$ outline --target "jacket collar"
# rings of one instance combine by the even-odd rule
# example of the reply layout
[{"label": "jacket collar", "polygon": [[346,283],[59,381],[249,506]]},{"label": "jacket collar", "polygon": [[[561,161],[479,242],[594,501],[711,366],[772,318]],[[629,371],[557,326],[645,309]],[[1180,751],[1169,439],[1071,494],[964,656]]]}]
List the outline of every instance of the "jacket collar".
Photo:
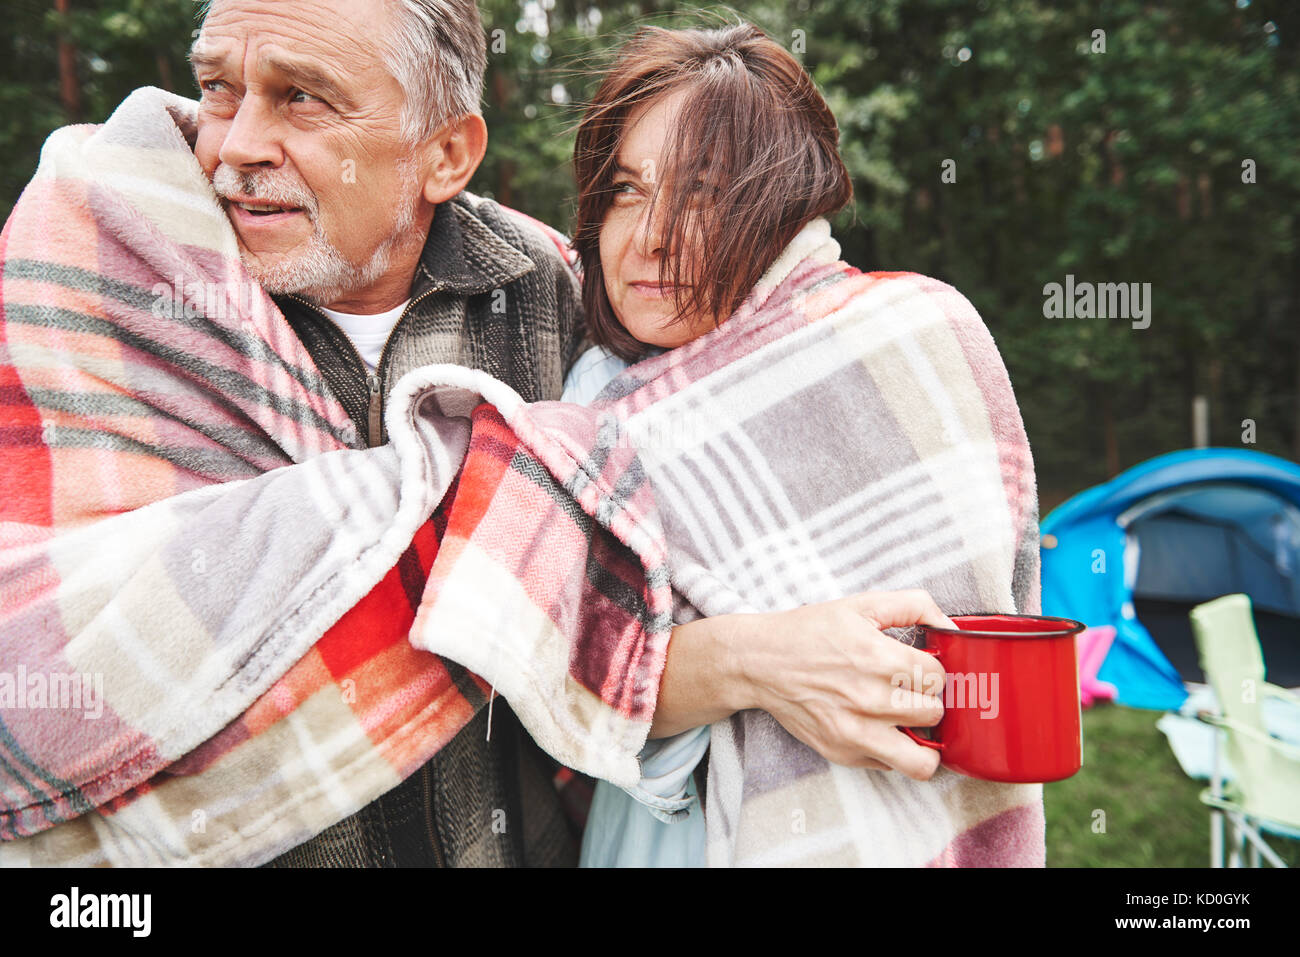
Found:
[{"label": "jacket collar", "polygon": [[489,229],[471,210],[464,193],[438,205],[419,262],[411,291],[412,299],[429,290],[444,290],[467,295],[484,293],[517,279],[536,268],[532,261]]}]

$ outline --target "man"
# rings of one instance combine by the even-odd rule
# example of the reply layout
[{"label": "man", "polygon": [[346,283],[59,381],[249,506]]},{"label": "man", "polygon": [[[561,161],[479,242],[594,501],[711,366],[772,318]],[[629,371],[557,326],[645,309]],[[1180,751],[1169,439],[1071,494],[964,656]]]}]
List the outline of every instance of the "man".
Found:
[{"label": "man", "polygon": [[[384,444],[383,406],[392,384],[407,370],[429,363],[452,362],[487,370],[530,400],[556,399],[581,337],[576,285],[552,236],[525,218],[463,192],[486,150],[486,128],[478,109],[485,59],[483,31],[473,0],[215,0],[190,54],[201,95],[195,155],[221,197],[249,270],[277,302],[370,447]],[[860,596],[786,613],[698,621],[674,630],[651,737],[670,735],[749,707],[765,707],[798,737],[838,763],[895,768],[921,780],[934,773],[938,755],[907,740],[894,725],[934,725],[943,711],[935,698],[917,693],[902,707],[890,677],[942,673],[931,658],[882,634],[884,627],[946,620],[923,592]],[[489,740],[485,710],[422,769],[375,802],[272,863],[284,865],[495,865],[572,863],[576,858],[542,754],[498,701]]]},{"label": "man", "polygon": [[[487,128],[477,111],[485,60],[481,27],[473,3],[219,3],[210,9],[190,56],[201,95],[195,153],[223,200],[248,268],[275,299],[370,447],[383,444],[382,405],[393,384],[406,370],[432,362],[454,362],[487,370],[530,400],[556,398],[582,332],[576,285],[551,238],[510,213],[461,192],[484,155]],[[298,865],[560,864],[577,860],[539,752],[502,705],[495,705],[491,744],[486,741],[486,713],[401,787],[277,862]],[[494,832],[484,827],[500,809],[507,813]]]}]

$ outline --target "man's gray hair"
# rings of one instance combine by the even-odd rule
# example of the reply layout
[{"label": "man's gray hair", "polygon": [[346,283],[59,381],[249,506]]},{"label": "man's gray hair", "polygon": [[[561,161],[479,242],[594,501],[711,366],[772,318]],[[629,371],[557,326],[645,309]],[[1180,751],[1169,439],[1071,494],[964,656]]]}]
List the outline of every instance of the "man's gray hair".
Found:
[{"label": "man's gray hair", "polygon": [[[386,65],[406,94],[401,116],[402,137],[412,145],[430,137],[444,122],[458,115],[479,114],[487,59],[486,43],[476,0],[384,0],[391,20],[384,42]],[[198,19],[205,20],[213,0],[201,0]]]},{"label": "man's gray hair", "polygon": [[386,0],[390,14],[385,61],[406,95],[402,113],[402,134],[408,143],[415,144],[428,138],[446,121],[458,115],[479,114],[486,66],[486,44],[476,0]]}]

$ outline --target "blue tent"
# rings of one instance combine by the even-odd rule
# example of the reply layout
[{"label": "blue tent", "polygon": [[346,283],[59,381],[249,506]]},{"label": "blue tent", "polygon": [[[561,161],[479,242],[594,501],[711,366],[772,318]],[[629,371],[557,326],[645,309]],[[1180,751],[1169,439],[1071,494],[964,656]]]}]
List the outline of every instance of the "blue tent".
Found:
[{"label": "blue tent", "polygon": [[1136,707],[1176,710],[1186,697],[1185,681],[1203,681],[1186,613],[1193,605],[1226,594],[1243,591],[1252,599],[1269,681],[1285,685],[1300,684],[1300,465],[1267,454],[1239,449],[1214,448],[1173,452],[1139,464],[1103,484],[1081,492],[1052,511],[1041,523],[1043,613],[1074,618],[1091,626],[1114,625],[1118,634],[1097,677],[1117,685],[1119,702]]}]

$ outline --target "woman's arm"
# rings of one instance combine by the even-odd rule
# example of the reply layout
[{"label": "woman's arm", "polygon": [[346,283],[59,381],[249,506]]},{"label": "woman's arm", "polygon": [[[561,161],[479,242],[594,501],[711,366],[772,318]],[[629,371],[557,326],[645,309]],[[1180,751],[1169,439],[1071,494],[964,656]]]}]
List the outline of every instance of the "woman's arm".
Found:
[{"label": "woman's arm", "polygon": [[769,711],[791,734],[836,764],[873,768],[892,768],[921,781],[932,776],[938,764],[938,752],[917,745],[899,731],[898,726],[935,726],[944,714],[940,697],[919,690],[941,691],[944,672],[934,657],[884,634],[882,629],[923,623],[949,627],[953,625],[924,590],[868,592],[833,601],[775,613],[725,615],[691,622],[673,629],[650,737],[665,737],[694,726],[713,723],[750,707]]}]

